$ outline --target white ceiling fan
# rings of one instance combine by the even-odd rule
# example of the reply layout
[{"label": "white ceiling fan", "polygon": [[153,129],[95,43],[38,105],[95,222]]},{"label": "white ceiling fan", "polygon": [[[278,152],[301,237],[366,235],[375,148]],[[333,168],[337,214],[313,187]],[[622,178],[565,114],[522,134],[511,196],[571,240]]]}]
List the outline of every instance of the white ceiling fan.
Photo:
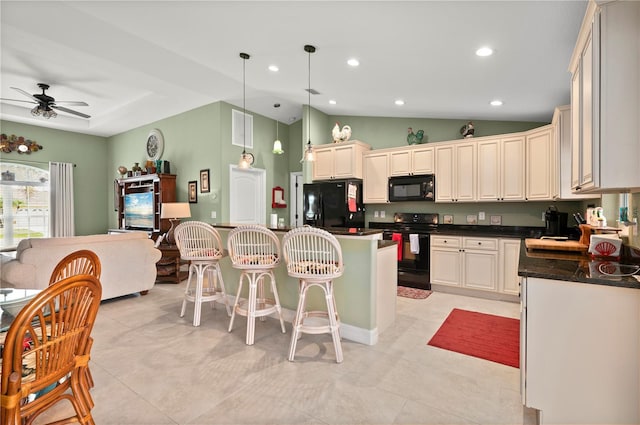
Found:
[{"label": "white ceiling fan", "polygon": [[42,93],[31,94],[22,89],[15,87],[11,87],[11,89],[15,90],[32,100],[10,99],[0,98],[1,101],[22,102],[32,103],[36,105],[31,111],[32,115],[37,116],[41,115],[47,119],[57,117],[55,110],[71,114],[84,118],[90,118],[90,115],[85,114],[60,105],[60,104],[64,104],[72,106],[89,106],[86,102],[80,101],[57,101],[52,97],[46,94],[45,91],[49,89],[50,85],[42,83],[38,83],[38,87],[42,88]]}]

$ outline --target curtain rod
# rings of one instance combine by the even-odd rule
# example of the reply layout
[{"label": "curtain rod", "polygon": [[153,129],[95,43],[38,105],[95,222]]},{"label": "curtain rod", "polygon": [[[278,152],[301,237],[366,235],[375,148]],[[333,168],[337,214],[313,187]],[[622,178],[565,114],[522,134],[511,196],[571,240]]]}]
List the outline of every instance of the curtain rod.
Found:
[{"label": "curtain rod", "polygon": [[[37,161],[31,160],[15,159],[3,159],[3,162],[16,162],[31,163],[48,164],[51,162],[58,162],[56,161]],[[76,165],[74,162],[73,166],[76,167]]]}]

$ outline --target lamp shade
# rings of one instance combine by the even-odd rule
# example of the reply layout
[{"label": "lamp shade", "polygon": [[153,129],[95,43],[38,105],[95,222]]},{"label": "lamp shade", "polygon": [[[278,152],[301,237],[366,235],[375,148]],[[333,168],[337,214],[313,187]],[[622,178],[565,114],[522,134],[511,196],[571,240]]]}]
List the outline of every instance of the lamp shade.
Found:
[{"label": "lamp shade", "polygon": [[161,219],[169,219],[186,218],[191,217],[189,203],[179,203],[161,203]]},{"label": "lamp shade", "polygon": [[283,154],[284,152],[282,148],[282,145],[280,140],[275,140],[274,143],[272,152],[275,154]]}]

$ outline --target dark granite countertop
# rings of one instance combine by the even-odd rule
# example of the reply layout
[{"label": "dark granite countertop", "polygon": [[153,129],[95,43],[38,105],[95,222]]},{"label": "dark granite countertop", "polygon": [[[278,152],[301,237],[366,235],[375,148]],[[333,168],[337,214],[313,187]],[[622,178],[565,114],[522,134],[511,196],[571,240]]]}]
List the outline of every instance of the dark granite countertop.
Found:
[{"label": "dark granite countertop", "polygon": [[505,238],[538,238],[544,233],[544,227],[516,226],[497,226],[475,225],[458,225],[440,224],[433,230],[429,232],[432,234],[444,234],[449,235],[472,236],[500,237]]},{"label": "dark granite countertop", "polygon": [[521,244],[518,275],[523,276],[564,281],[640,289],[640,281],[633,276],[640,277],[640,273],[630,276],[614,276],[624,274],[631,274],[635,269],[634,265],[640,265],[640,258],[623,257],[617,260],[597,259],[585,254],[566,252],[546,251],[538,250],[532,251],[527,249],[523,240]]}]

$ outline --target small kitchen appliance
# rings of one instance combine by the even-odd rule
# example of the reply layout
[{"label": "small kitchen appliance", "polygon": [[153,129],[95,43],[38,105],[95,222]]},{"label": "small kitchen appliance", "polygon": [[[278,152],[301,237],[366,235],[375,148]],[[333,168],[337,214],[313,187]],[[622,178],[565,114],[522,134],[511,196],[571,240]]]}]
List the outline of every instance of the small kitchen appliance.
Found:
[{"label": "small kitchen appliance", "polygon": [[568,213],[564,212],[559,212],[556,206],[552,205],[547,210],[545,213],[545,236],[567,236],[567,227]]}]

